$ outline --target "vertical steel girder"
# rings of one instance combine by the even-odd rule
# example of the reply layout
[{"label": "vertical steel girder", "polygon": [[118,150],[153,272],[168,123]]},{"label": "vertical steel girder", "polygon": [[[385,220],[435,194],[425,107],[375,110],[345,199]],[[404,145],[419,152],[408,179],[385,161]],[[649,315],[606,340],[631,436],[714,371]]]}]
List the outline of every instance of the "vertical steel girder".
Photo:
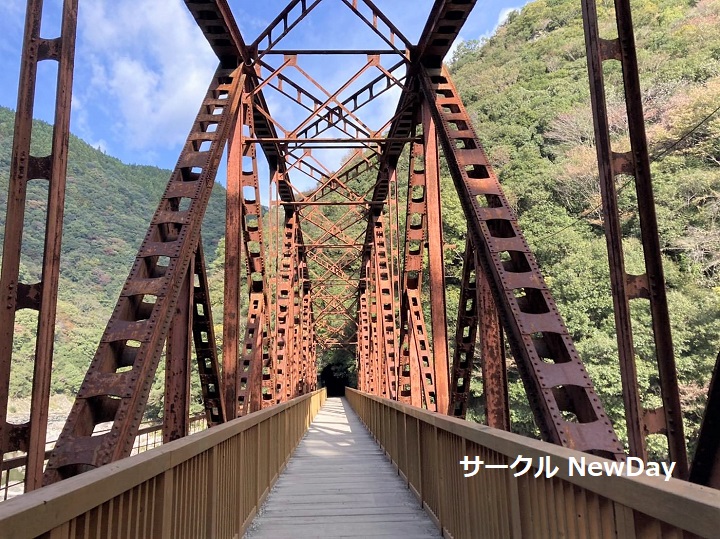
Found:
[{"label": "vertical steel girder", "polygon": [[[427,239],[431,309],[432,343],[432,355],[437,411],[443,414],[449,414],[449,372],[448,355],[444,257],[440,191],[439,154],[436,126],[428,103],[424,100],[422,108],[423,142],[424,152],[423,156],[426,194],[427,220]],[[423,374],[423,384],[427,379],[427,374]]]},{"label": "vertical steel girder", "polygon": [[[600,38],[595,0],[583,0],[582,4],[600,180],[610,271],[627,428],[631,455],[646,458],[645,438],[653,433],[667,436],[670,460],[677,463],[673,475],[680,478],[688,478],[688,465],[677,377],[653,192],[632,19],[629,0],[615,0],[615,12],[619,37],[611,41]],[[663,407],[656,410],[643,410],[638,385],[629,302],[636,299],[649,299]],[[615,181],[616,177],[625,174],[634,176],[646,274],[630,276],[625,269],[622,245],[622,234]],[[603,62],[616,59],[622,66],[631,150],[626,153],[613,153],[609,130],[603,70]]]},{"label": "vertical steel girder", "polygon": [[[5,452],[27,451],[25,490],[30,491],[41,486],[44,462],[57,301],[66,180],[72,83],[73,79],[78,0],[64,0],[60,38],[50,39],[40,38],[43,0],[28,0],[10,173],[0,289],[4,304],[0,310],[0,461]],[[38,313],[30,414],[29,421],[23,424],[7,423],[7,411],[16,311],[30,308]],[[43,180],[48,182],[47,210],[41,281],[37,283],[21,283],[19,273],[28,181]],[[30,154],[38,63],[47,60],[58,61],[57,89],[51,153],[45,157]]]},{"label": "vertical steel girder", "polygon": [[378,312],[380,303],[378,295],[376,272],[377,272],[373,254],[373,259],[368,259],[366,263],[366,288],[368,299],[369,316],[368,317],[368,333],[370,336],[370,351],[371,377],[374,382],[375,390],[374,394],[389,398],[388,381],[388,372],[385,367],[387,363],[384,354],[383,346],[384,342],[382,338],[383,328],[381,324],[382,314]]},{"label": "vertical steel girder", "polygon": [[373,394],[378,394],[375,382],[373,364],[371,354],[371,346],[372,338],[370,324],[369,287],[366,287],[359,291],[358,325],[358,331],[356,352],[358,364],[358,387],[363,391]]},{"label": "vertical steel girder", "polygon": [[[447,367],[447,324],[445,317],[444,274],[442,250],[437,142],[435,129],[431,118],[424,122],[422,139],[412,143],[411,148],[408,187],[404,256],[405,261],[401,293],[400,350],[400,382],[398,397],[400,401],[446,414],[448,408]],[[424,248],[427,242],[431,277],[430,289],[433,327],[433,342],[431,348],[422,307],[422,280]],[[438,323],[443,326],[434,334]],[[428,228],[432,226],[436,228],[431,232]]]},{"label": "vertical steel girder", "polygon": [[471,238],[471,234],[468,230],[463,262],[463,269],[459,300],[451,383],[451,405],[449,414],[461,418],[465,418],[469,402],[471,380],[473,375],[475,352],[480,314],[478,288],[478,266],[474,248]]},{"label": "vertical steel girder", "polygon": [[388,241],[385,231],[385,219],[382,213],[374,217],[373,252],[372,264],[374,281],[373,286],[375,293],[376,322],[379,342],[379,355],[380,367],[384,373],[386,397],[396,400],[398,379],[398,339],[396,321],[396,300],[394,289],[393,277],[388,254]]},{"label": "vertical steel girder", "polygon": [[411,146],[410,156],[404,246],[404,262],[401,292],[400,329],[400,355],[398,400],[418,407],[422,406],[423,400],[436,400],[434,387],[427,388],[429,395],[424,399],[420,379],[420,360],[417,347],[413,345],[413,332],[416,327],[423,336],[427,335],[424,317],[421,309],[419,319],[414,322],[410,307],[409,291],[422,292],[423,262],[427,228],[426,179],[422,162],[424,155],[424,144],[415,141]]},{"label": "vertical steel girder", "polygon": [[277,389],[281,403],[296,397],[296,385],[298,377],[297,366],[298,361],[301,357],[297,345],[295,333],[297,327],[296,320],[297,311],[296,298],[299,287],[298,276],[299,260],[297,254],[298,213],[293,209],[285,213],[280,262],[278,270],[278,283],[276,292],[277,316],[275,330]]},{"label": "vertical steel girder", "polygon": [[508,431],[510,430],[510,414],[504,338],[498,310],[493,297],[490,283],[480,264],[476,262],[477,285],[476,289],[478,297],[477,303],[479,311],[479,332],[481,348],[481,369],[483,381],[483,395],[486,424],[492,427]]},{"label": "vertical steel girder", "polygon": [[226,208],[226,219],[224,277],[223,338],[223,398],[228,420],[235,419],[238,415],[239,394],[241,390],[240,365],[240,323],[241,255],[243,247],[242,206],[242,169],[244,148],[243,137],[244,116],[245,108],[241,107],[228,141]]},{"label": "vertical steel girder", "polygon": [[250,296],[247,324],[236,381],[237,396],[235,417],[256,411],[271,403],[275,392],[274,374],[269,350],[268,333],[270,318],[269,314],[267,277],[265,265],[265,248],[262,229],[262,208],[260,202],[259,181],[256,144],[252,140],[256,137],[253,96],[246,84],[241,105],[241,111],[236,126],[236,134],[241,145],[241,163],[235,166],[240,175],[241,226],[243,241],[243,250],[246,262],[248,287]]},{"label": "vertical steel girder", "polygon": [[192,310],[194,299],[194,265],[195,261],[194,256],[182,283],[174,315],[168,333],[166,346],[164,408],[163,421],[163,444],[186,436],[189,431],[190,395],[190,366],[192,350]]},{"label": "vertical steel girder", "polygon": [[302,305],[302,313],[301,322],[299,325],[301,353],[301,373],[300,394],[304,394],[313,391],[314,381],[311,365],[316,361],[313,356],[311,343],[314,339],[313,332],[313,321],[312,300],[310,288],[310,281],[306,280],[303,284]]},{"label": "vertical steel girder", "polygon": [[539,427],[545,439],[554,443],[619,459],[624,458],[624,453],[562,320],[509,204],[479,142],[447,69],[421,70],[420,80],[423,93],[430,104],[433,116],[438,125],[445,155],[463,207],[478,257],[487,276],[506,329],[510,343]]},{"label": "vertical steel girder", "polygon": [[455,340],[455,351],[453,359],[450,414],[465,419],[469,402],[470,386],[473,373],[476,341],[480,334],[480,360],[483,383],[483,397],[485,413],[485,423],[491,427],[509,431],[510,425],[507,378],[502,329],[489,282],[477,260],[475,249],[469,232],[465,249],[458,318]]},{"label": "vertical steel girder", "polygon": [[203,404],[208,428],[224,423],[226,419],[224,402],[219,370],[217,350],[202,241],[200,239],[188,272],[188,276],[183,283],[176,311],[176,315],[169,332],[166,348],[166,388],[164,401],[163,438],[164,443],[183,437],[189,433],[189,428],[191,361],[192,357],[191,344],[194,348]]},{"label": "vertical steel girder", "polygon": [[193,339],[204,408],[208,427],[216,426],[223,423],[227,420],[220,375],[217,345],[214,329],[205,259],[203,250],[202,241],[199,241],[195,255],[193,285],[192,335]]},{"label": "vertical steel girder", "polygon": [[[43,482],[48,484],[119,459],[130,454],[169,328],[173,320],[181,288],[200,238],[200,229],[229,130],[237,112],[244,77],[237,71],[220,67],[214,75],[176,167],[172,174],[100,343],[79,391],[64,428],[50,457]],[[92,436],[98,424],[112,422],[111,430],[104,434]]]}]

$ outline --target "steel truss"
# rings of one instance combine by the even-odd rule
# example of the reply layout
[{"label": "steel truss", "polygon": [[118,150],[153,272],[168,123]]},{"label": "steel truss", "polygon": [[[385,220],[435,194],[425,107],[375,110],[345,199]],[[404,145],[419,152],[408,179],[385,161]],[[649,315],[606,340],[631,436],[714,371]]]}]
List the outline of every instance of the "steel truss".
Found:
[{"label": "steel truss", "polygon": [[[244,79],[239,70],[220,67],[214,75],[180,157],[153,218],[116,306],[80,389],[65,426],[49,459],[44,478],[46,484],[125,457],[130,453],[170,327],[176,316],[176,311],[182,288],[186,289],[184,305],[180,306],[180,313],[189,308],[189,283],[194,272],[190,270],[200,239],[200,228],[230,127],[237,113]],[[100,423],[113,423],[107,434],[92,436]]]},{"label": "steel truss", "polygon": [[[554,443],[622,460],[625,455],[554,302],[443,61],[476,1],[437,0],[417,45],[410,43],[370,0],[342,0],[342,4],[385,45],[377,50],[318,50],[280,49],[282,42],[323,0],[293,0],[250,45],[243,40],[226,0],[184,0],[220,61],[218,68],[45,472],[47,484],[128,455],[164,348],[167,352],[164,438],[169,441],[187,434],[190,364],[194,347],[209,426],[294,398],[316,388],[318,352],[354,350],[360,390],[458,417],[466,417],[474,369],[481,372],[486,423],[497,428],[510,429],[505,345],[511,351],[543,438]],[[644,134],[634,47],[628,0],[616,0],[620,40],[600,40],[593,0],[583,0],[608,242],[632,454],[644,455],[643,438],[648,433],[666,432],[679,476],[686,476],[685,453]],[[29,427],[6,424],[7,392],[0,391],[0,451],[26,449],[40,439],[49,380],[60,233],[76,1],[66,0],[66,20],[60,40],[38,40],[40,0],[29,0],[27,41],[24,65],[14,155],[1,287],[10,301],[0,321],[0,383],[8,384],[14,311],[30,307],[40,311],[34,411]],[[226,142],[228,166],[222,375],[218,360],[199,229]],[[445,292],[439,155],[441,147],[468,223],[459,311],[450,366]],[[648,414],[639,407],[627,300],[638,297],[650,298],[665,408]],[[39,176],[52,179],[43,283],[17,284],[26,182]],[[35,58],[61,61],[56,141],[50,158],[28,157]],[[623,268],[614,179],[620,173],[635,175],[648,275],[631,278]],[[612,58],[623,63],[633,150],[625,156],[612,153],[607,131],[601,63]],[[315,54],[361,56],[363,61],[352,75],[334,88],[324,88],[305,66],[305,58]],[[367,106],[392,90],[401,90],[396,112],[379,130],[363,120]],[[407,155],[409,166],[404,234],[400,234],[398,169]],[[301,114],[288,126],[272,114],[265,95],[281,98]],[[711,453],[701,451],[700,475],[717,452],[712,416],[703,428]],[[350,152],[338,170],[331,170],[319,156],[328,148]],[[37,486],[43,463],[37,453],[27,488]],[[261,203],[261,184],[270,184],[269,215]],[[93,436],[98,424],[113,423],[109,433]],[[260,156],[266,158],[270,175],[261,178]],[[314,183],[312,188],[301,190],[294,178]],[[374,178],[371,188],[360,187],[368,176]],[[241,321],[241,307],[247,302],[247,320]]]},{"label": "steel truss", "polygon": [[[629,0],[615,0],[615,8],[619,38],[612,40],[602,39],[599,35],[597,8],[594,0],[584,0],[582,4],[600,180],[612,289],[626,420],[631,455],[646,458],[646,436],[660,433],[667,437],[670,460],[676,462],[674,476],[688,479],[688,465],[677,377],[654,199],[631,12]],[[663,407],[651,410],[643,409],[639,393],[629,301],[641,299],[649,300]],[[616,177],[624,174],[634,176],[637,194],[638,210],[646,273],[642,275],[629,275],[625,269],[622,242],[622,234],[615,181]],[[631,151],[624,153],[613,152],[610,138],[602,63],[615,60],[622,64]]]},{"label": "steel truss", "polygon": [[[7,212],[5,222],[2,269],[0,284],[3,302],[0,312],[0,461],[5,453],[17,451],[27,452],[25,483],[26,492],[40,487],[42,482],[53,355],[63,219],[64,214],[70,116],[78,6],[77,0],[65,0],[63,4],[61,35],[53,40],[40,37],[43,9],[43,0],[28,0],[12,152]],[[13,359],[13,337],[16,313],[23,309],[37,311],[37,322],[30,418],[25,424],[14,424],[7,421],[10,375]],[[41,281],[36,283],[19,282],[24,219],[26,214],[28,183],[33,180],[45,180],[48,186],[47,209]],[[50,154],[46,156],[31,155],[31,144],[38,63],[49,60],[58,62],[57,89],[55,107],[55,117]]]}]

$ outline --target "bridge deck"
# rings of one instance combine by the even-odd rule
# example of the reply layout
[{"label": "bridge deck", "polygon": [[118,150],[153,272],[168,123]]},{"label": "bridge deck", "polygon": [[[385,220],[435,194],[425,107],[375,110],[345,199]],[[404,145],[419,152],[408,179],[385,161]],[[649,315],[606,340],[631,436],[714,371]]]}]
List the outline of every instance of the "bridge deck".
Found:
[{"label": "bridge deck", "polygon": [[393,467],[344,399],[332,398],[328,399],[295,452],[247,534],[246,539],[271,539],[325,537],[404,537],[421,539],[439,537],[439,532],[397,474]]}]

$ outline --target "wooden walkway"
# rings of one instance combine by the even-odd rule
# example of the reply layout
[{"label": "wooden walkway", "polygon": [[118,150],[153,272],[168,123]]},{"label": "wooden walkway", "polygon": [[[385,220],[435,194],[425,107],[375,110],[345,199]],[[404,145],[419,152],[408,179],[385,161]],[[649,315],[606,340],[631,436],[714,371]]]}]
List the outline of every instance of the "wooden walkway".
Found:
[{"label": "wooden walkway", "polygon": [[388,537],[422,539],[440,537],[438,530],[402,481],[389,461],[361,423],[345,399],[329,398],[292,457],[246,535],[247,539],[296,539],[326,537]]}]

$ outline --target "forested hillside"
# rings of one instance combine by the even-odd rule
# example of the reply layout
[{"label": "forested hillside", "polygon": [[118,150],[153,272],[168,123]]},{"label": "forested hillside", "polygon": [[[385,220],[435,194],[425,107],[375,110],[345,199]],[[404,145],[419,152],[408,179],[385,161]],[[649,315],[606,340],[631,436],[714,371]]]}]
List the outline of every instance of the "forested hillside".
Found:
[{"label": "forested hillside", "polygon": [[[596,386],[620,433],[625,434],[609,275],[601,212],[580,3],[576,0],[538,0],[510,16],[491,39],[462,43],[452,60],[452,72],[481,139],[520,218],[521,224]],[[720,200],[720,114],[711,115],[720,103],[720,0],[640,0],[632,1],[659,220],[687,434],[692,448],[704,404],[708,379],[720,346]],[[660,406],[647,302],[637,301],[632,304],[639,375],[645,408]],[[642,255],[633,184],[619,183],[628,272],[642,273]],[[628,149],[619,63],[607,62],[606,75],[615,152]],[[529,433],[533,428],[520,384],[511,372],[514,428]],[[465,228],[461,218],[446,213],[446,242],[452,245],[450,259],[459,260]],[[608,39],[617,35],[611,13],[612,2],[599,2],[602,35]],[[656,454],[664,452],[659,439],[652,444]]]},{"label": "forested hillside", "polygon": [[[55,347],[55,362],[53,378],[53,392],[72,394],[76,392],[90,362],[152,216],[170,175],[170,171],[148,166],[126,165],[73,136],[70,143],[67,190],[58,310],[58,328]],[[38,282],[40,278],[47,199],[47,181],[37,180],[29,183],[27,212],[22,253],[21,278],[24,282]],[[29,396],[32,375],[32,361],[36,315],[28,311],[20,311],[17,316],[15,331],[15,349],[10,398]],[[14,111],[0,107],[0,240],[4,234],[4,228],[14,117]],[[224,233],[224,188],[216,183],[203,228],[204,246],[209,265],[213,262],[219,241]],[[38,120],[33,128],[33,155],[46,155],[50,153],[52,127]]]}]

